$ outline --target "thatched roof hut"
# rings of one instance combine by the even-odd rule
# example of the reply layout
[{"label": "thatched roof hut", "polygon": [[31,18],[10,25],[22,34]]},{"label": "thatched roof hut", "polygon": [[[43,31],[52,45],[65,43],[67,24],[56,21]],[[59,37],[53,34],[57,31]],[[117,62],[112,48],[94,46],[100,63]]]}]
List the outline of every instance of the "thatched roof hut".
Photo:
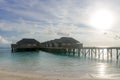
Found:
[{"label": "thatched roof hut", "polygon": [[74,43],[72,44],[76,43],[80,43],[80,42],[71,37],[63,37],[59,39],[60,42],[67,43]]},{"label": "thatched roof hut", "polygon": [[17,44],[13,44],[12,43],[11,48],[17,51],[21,51],[25,50],[26,51],[30,51],[38,49],[40,46],[40,42],[38,42],[38,41],[34,39],[25,38],[17,42],[15,43]]},{"label": "thatched roof hut", "polygon": [[39,45],[41,43],[39,42],[38,41],[34,39],[25,38],[21,40],[16,43],[17,45],[26,44],[34,44]]},{"label": "thatched roof hut", "polygon": [[44,47],[59,47],[66,48],[70,48],[83,47],[82,43],[81,43],[73,38],[69,37],[62,37],[59,39],[57,39],[49,41],[43,43],[44,45]]}]

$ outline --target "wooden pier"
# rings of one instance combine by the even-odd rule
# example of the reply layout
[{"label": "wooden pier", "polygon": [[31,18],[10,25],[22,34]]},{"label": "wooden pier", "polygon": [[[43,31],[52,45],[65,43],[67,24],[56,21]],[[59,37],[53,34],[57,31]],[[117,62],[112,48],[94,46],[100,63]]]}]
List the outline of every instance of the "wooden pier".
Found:
[{"label": "wooden pier", "polygon": [[63,53],[67,55],[72,55],[81,56],[93,58],[93,57],[96,58],[103,58],[112,59],[114,56],[118,61],[120,54],[120,47],[89,47],[75,48],[57,48],[51,47],[47,48],[41,49],[48,52],[56,53],[60,52],[58,53]]},{"label": "wooden pier", "polygon": [[25,38],[17,42],[15,43],[17,44],[11,44],[11,46],[12,52],[17,51],[28,51],[39,50],[37,49],[53,53],[60,53],[60,54],[62,53],[68,55],[82,56],[87,57],[94,58],[92,57],[97,58],[101,58],[105,59],[103,58],[111,59],[116,58],[118,61],[120,54],[120,47],[83,47],[83,43],[81,43],[73,38],[69,37],[61,37],[61,38],[48,41],[41,43],[38,41],[34,39],[31,39]]}]

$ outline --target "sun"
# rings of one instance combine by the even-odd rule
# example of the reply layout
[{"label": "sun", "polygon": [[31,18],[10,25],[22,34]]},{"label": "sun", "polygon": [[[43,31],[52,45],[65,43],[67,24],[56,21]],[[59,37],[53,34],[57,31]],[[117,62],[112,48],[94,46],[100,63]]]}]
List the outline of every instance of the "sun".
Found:
[{"label": "sun", "polygon": [[113,25],[115,21],[113,13],[107,10],[103,9],[98,9],[100,10],[97,10],[91,15],[89,23],[90,25],[91,26],[97,29],[103,30],[110,29]]}]

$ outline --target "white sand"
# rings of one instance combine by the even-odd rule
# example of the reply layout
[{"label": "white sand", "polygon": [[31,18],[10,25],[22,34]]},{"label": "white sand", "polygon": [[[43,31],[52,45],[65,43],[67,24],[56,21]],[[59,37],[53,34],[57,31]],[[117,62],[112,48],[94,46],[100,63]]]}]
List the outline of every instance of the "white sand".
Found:
[{"label": "white sand", "polygon": [[120,76],[119,78],[120,75],[116,75],[119,77],[116,78],[111,75],[112,76],[106,76],[102,77],[95,74],[91,74],[87,73],[86,75],[80,75],[76,77],[77,76],[69,75],[70,74],[66,75],[56,75],[58,76],[54,75],[49,75],[37,74],[25,73],[13,72],[2,70],[0,70],[0,80],[120,80]]},{"label": "white sand", "polygon": [[23,73],[13,72],[5,71],[1,70],[0,73],[0,80],[48,80],[44,78],[44,76],[33,74],[29,74]]}]

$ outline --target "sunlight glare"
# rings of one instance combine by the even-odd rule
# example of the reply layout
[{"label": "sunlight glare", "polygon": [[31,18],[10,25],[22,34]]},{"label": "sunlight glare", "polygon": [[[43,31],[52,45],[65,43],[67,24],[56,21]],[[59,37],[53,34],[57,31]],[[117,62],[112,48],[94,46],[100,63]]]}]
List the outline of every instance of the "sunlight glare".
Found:
[{"label": "sunlight glare", "polygon": [[114,16],[115,15],[111,14],[113,13],[107,10],[101,9],[102,10],[97,10],[91,15],[90,19],[89,23],[90,21],[90,26],[94,27],[94,28],[103,30],[110,29],[113,25],[115,21]]},{"label": "sunlight glare", "polygon": [[100,64],[99,65],[98,71],[99,73],[100,78],[101,77],[105,77],[106,67],[106,65],[102,63]]}]

